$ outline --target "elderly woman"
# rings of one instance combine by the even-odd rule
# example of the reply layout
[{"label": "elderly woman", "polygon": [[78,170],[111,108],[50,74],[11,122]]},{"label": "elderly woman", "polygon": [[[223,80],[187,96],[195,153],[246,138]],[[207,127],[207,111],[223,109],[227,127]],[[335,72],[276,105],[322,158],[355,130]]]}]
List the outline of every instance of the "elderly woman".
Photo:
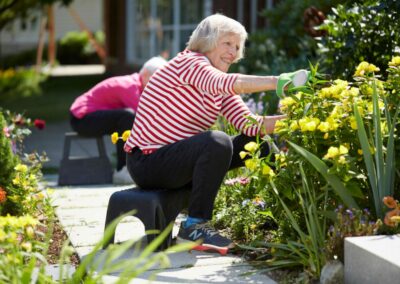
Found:
[{"label": "elderly woman", "polygon": [[[238,155],[246,143],[254,140],[257,134],[271,134],[274,130],[275,122],[284,116],[260,116],[252,114],[241,98],[239,94],[272,90],[276,88],[277,76],[255,76],[226,73],[231,65],[243,57],[244,45],[247,35],[244,27],[238,22],[220,14],[215,14],[204,19],[193,32],[185,49],[154,74],[142,94],[131,134],[125,145],[127,156],[127,167],[134,181],[142,188],[162,188],[173,189],[190,185],[192,189],[187,220],[181,224],[178,238],[191,241],[201,240],[202,244],[198,249],[224,249],[233,247],[233,243],[213,229],[208,222],[211,218],[216,195],[227,171],[244,164]],[[242,133],[232,138],[223,132],[210,130],[220,114]],[[247,127],[248,116],[254,118],[259,124]]]}]

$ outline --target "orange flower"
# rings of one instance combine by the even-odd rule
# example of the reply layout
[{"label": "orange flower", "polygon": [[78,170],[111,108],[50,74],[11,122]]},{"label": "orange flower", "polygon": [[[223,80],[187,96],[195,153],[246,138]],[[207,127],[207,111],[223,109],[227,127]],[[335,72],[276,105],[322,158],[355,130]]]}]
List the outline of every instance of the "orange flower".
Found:
[{"label": "orange flower", "polygon": [[5,202],[6,200],[6,196],[7,194],[5,190],[1,187],[0,188],[0,204]]},{"label": "orange flower", "polygon": [[393,209],[397,207],[397,202],[394,198],[390,196],[387,196],[383,198],[383,202],[388,208],[392,208]]},{"label": "orange flower", "polygon": [[397,223],[391,220],[391,217],[400,215],[400,211],[399,209],[395,209],[387,212],[385,217],[384,222],[387,226],[394,227],[395,227]]}]

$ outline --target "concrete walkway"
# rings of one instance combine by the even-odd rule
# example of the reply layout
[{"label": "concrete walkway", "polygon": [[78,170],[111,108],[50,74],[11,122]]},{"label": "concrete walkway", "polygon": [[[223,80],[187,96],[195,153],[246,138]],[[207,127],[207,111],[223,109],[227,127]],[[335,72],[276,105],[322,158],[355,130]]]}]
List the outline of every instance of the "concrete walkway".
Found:
[{"label": "concrete walkway", "polygon": [[[55,189],[52,203],[55,207],[56,213],[80,259],[84,259],[102,237],[104,228],[108,199],[113,192],[128,188],[130,186],[116,186],[112,185],[92,186],[60,187],[56,186],[57,176],[46,176],[47,186]],[[159,272],[154,268],[136,278],[132,283],[253,283],[277,283],[259,271],[258,271],[239,256],[232,255],[222,256],[218,254],[193,251],[176,253],[170,256],[170,267]],[[115,241],[120,242],[130,239],[141,239],[145,234],[143,225],[136,217],[127,217],[118,224]],[[118,280],[118,273],[104,277],[105,283],[113,283]],[[172,235],[176,235],[183,216],[178,216]],[[157,271],[156,279],[151,282],[147,279]],[[101,251],[97,256],[99,258],[105,251]],[[130,257],[123,254],[122,258]],[[134,254],[131,250],[128,255]],[[255,273],[248,275],[249,272]]]}]

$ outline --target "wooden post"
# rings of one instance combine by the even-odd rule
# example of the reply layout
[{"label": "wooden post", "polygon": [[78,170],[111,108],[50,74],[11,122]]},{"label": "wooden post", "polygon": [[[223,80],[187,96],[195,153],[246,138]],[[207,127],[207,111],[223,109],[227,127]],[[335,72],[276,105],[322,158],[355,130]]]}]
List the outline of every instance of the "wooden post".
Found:
[{"label": "wooden post", "polygon": [[89,38],[89,40],[92,45],[95,49],[103,64],[105,63],[106,55],[105,49],[96,41],[93,35],[89,29],[87,27],[76,11],[70,5],[69,9],[68,9],[71,15],[75,20],[78,24],[81,30],[86,32]]},{"label": "wooden post", "polygon": [[44,42],[44,38],[46,26],[47,18],[42,11],[39,33],[38,45],[36,57],[36,71],[38,74],[41,70],[42,58],[43,54]]},{"label": "wooden post", "polygon": [[48,27],[48,58],[49,64],[52,68],[55,65],[56,55],[55,32],[55,28],[54,9],[54,5],[48,5],[47,7]]}]

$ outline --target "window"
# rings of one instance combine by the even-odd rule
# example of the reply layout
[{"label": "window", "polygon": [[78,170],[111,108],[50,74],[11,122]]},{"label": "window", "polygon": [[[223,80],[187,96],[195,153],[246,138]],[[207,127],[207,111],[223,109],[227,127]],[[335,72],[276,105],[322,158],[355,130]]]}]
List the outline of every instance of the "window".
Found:
[{"label": "window", "polygon": [[211,14],[211,10],[212,0],[126,0],[126,25],[126,34],[127,62],[132,63],[143,64],[148,58],[159,54],[163,51],[168,51],[171,58],[177,53],[185,48],[185,45],[188,40],[190,35],[199,22],[206,16]]}]

